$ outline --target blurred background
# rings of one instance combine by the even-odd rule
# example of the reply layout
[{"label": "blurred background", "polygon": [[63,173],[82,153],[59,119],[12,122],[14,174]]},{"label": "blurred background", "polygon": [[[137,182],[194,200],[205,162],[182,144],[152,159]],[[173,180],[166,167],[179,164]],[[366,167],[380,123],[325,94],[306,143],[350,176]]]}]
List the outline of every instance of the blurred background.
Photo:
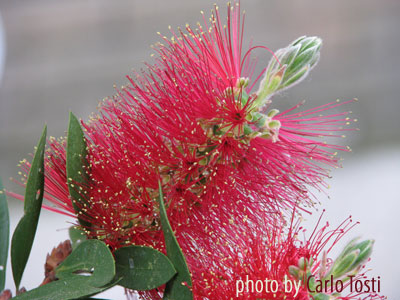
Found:
[{"label": "blurred background", "polygon": [[[398,217],[400,205],[400,116],[399,51],[400,1],[353,0],[319,1],[305,0],[301,1],[243,0],[241,4],[246,11],[245,44],[253,40],[254,44],[267,46],[273,50],[283,47],[301,35],[319,35],[324,41],[320,63],[305,81],[274,99],[277,107],[289,107],[304,99],[308,108],[338,99],[347,100],[356,97],[359,101],[344,108],[352,110],[360,131],[351,133],[342,141],[334,141],[351,146],[353,152],[342,155],[344,168],[333,171],[328,198],[324,193],[317,196],[327,210],[326,219],[334,226],[350,215],[361,223],[347,236],[361,235],[365,238],[375,238],[376,242],[369,276],[381,277],[382,293],[395,300],[400,292],[398,273],[399,267],[398,251],[400,244]],[[200,9],[207,14],[215,1],[122,0],[118,1],[100,0],[25,0],[13,1],[1,0],[0,8],[0,175],[7,189],[23,193],[8,177],[18,177],[17,162],[32,153],[43,126],[47,122],[49,134],[56,137],[65,135],[69,109],[85,120],[101,99],[114,94],[113,84],[119,86],[126,83],[125,75],[130,74],[132,68],[139,69],[150,59],[150,45],[158,41],[157,31],[169,36],[168,26],[183,26],[187,23],[194,25],[201,20]],[[43,211],[31,257],[21,284],[28,289],[36,287],[43,279],[43,266],[47,252],[66,238],[71,220],[55,214]],[[11,228],[15,227],[23,212],[22,203],[10,198]],[[258,52],[260,70],[270,60],[270,53]],[[123,299],[123,290],[114,289],[104,296],[112,299]],[[6,287],[15,289],[10,271]],[[307,218],[312,227],[315,223],[318,213]],[[217,1],[222,12],[226,1]]]}]

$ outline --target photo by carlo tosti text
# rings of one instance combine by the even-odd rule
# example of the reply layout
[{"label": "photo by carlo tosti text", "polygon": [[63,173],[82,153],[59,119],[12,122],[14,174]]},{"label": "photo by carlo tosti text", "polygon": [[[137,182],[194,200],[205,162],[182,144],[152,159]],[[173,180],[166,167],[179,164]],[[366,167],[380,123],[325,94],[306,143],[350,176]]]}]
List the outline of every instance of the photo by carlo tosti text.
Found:
[{"label": "photo by carlo tosti text", "polygon": [[[348,289],[351,293],[355,292],[360,293],[380,292],[381,288],[381,280],[380,276],[376,277],[359,279],[354,276],[350,275],[340,279],[334,280],[333,276],[326,280],[316,280],[314,276],[310,276],[306,281],[306,286],[309,292],[314,293],[341,293],[344,289]],[[266,278],[263,280],[260,279],[256,280],[250,279],[247,274],[245,280],[236,280],[236,296],[248,294],[275,293],[280,292],[284,292],[290,294],[293,292],[295,297],[297,296],[302,285],[302,280],[292,280],[286,274],[283,283],[282,287],[277,280],[273,280]],[[313,279],[315,284],[309,284]]]}]

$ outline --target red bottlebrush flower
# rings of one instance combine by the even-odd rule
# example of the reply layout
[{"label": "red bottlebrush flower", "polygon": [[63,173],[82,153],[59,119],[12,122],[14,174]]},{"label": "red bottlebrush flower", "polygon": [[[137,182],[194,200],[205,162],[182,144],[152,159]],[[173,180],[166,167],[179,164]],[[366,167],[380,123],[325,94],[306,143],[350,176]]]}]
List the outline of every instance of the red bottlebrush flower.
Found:
[{"label": "red bottlebrush flower", "polygon": [[[48,141],[48,146],[45,152],[45,190],[44,197],[47,201],[56,206],[43,205],[46,209],[73,217],[75,217],[74,211],[68,189],[66,171],[66,154],[65,150],[66,142],[65,138],[56,139],[52,137]],[[22,177],[20,181],[14,179],[14,182],[21,186],[25,187],[27,177],[31,164],[25,159],[20,162],[19,166],[22,172],[18,172]],[[21,195],[11,192],[7,192],[8,195],[23,201],[24,197]]]},{"label": "red bottlebrush flower", "polygon": [[[280,126],[273,128],[259,126],[252,116],[256,95],[246,88],[249,80],[242,77],[251,74],[251,66],[246,68],[249,56],[242,56],[242,31],[238,6],[228,7],[228,26],[224,29],[216,8],[210,31],[203,30],[200,24],[196,31],[187,26],[187,33],[174,34],[173,39],[155,48],[159,55],[154,65],[148,65],[148,71],[138,74],[135,80],[129,78],[130,85],[122,89],[114,99],[106,100],[100,110],[100,115],[85,126],[90,144],[90,153],[94,186],[91,195],[94,203],[91,212],[113,223],[113,237],[122,223],[115,215],[126,218],[122,208],[134,212],[147,203],[147,208],[152,209],[154,200],[157,196],[157,178],[161,176],[172,224],[177,227],[188,222],[190,214],[199,215],[198,210],[208,215],[212,209],[220,210],[221,214],[218,218],[221,222],[227,222],[232,212],[257,219],[253,212],[260,211],[280,214],[283,209],[290,209],[300,202],[307,203],[307,184],[323,186],[322,177],[328,175],[318,162],[336,166],[337,162],[329,149],[347,149],[316,142],[313,137],[324,135],[326,129],[337,130],[348,122],[342,114],[335,114],[325,117],[311,115],[336,106],[330,105],[304,113],[307,118],[303,121],[300,114],[279,114],[268,118]],[[113,216],[103,216],[108,212],[95,207],[105,205],[95,199],[107,199],[108,205],[118,207],[118,213],[113,212]],[[146,217],[145,223],[151,223],[158,212],[156,207]],[[266,136],[273,133],[275,138]],[[98,192],[97,185],[102,187]]]},{"label": "red bottlebrush flower", "polygon": [[[327,173],[320,163],[336,167],[337,160],[331,151],[347,149],[317,141],[317,137],[328,135],[327,131],[340,130],[348,121],[344,112],[323,117],[315,115],[337,106],[332,104],[300,113],[291,113],[292,109],[280,114],[275,110],[263,113],[271,104],[264,106],[265,100],[251,90],[258,78],[251,80],[254,64],[250,63],[250,53],[255,47],[243,51],[243,28],[239,4],[228,5],[227,25],[222,24],[217,6],[213,12],[210,29],[206,22],[195,29],[190,27],[173,34],[173,38],[155,47],[157,54],[156,61],[134,79],[112,99],[106,99],[100,109],[100,113],[84,126],[86,131],[89,153],[90,181],[82,192],[91,208],[85,216],[92,225],[88,233],[91,237],[102,239],[114,248],[129,244],[149,244],[159,248],[160,233],[156,200],[158,195],[157,184],[159,177],[162,181],[172,227],[184,233],[189,222],[201,227],[207,222],[211,228],[230,221],[232,217],[249,220],[255,223],[281,215],[297,206],[302,208],[313,203],[307,191],[309,185],[322,188]],[[51,142],[46,163],[46,197],[59,207],[51,209],[73,212],[66,186],[65,151],[63,144]]]},{"label": "red bottlebrush flower", "polygon": [[[321,260],[322,251],[329,253],[331,246],[326,247],[328,242],[336,243],[348,229],[349,221],[332,231],[327,231],[327,225],[314,232],[308,240],[301,242],[296,236],[302,231],[298,223],[294,224],[287,231],[282,225],[283,216],[313,204],[308,187],[323,188],[327,172],[323,164],[333,168],[338,165],[334,152],[348,148],[324,143],[318,138],[332,136],[331,132],[343,131],[349,120],[346,112],[321,114],[342,104],[332,103],[301,112],[293,112],[299,105],[293,107],[282,113],[270,108],[273,102],[263,99],[273,94],[277,79],[282,90],[293,83],[293,68],[285,62],[271,77],[267,67],[259,92],[254,92],[253,88],[260,76],[253,79],[254,65],[250,63],[250,54],[255,47],[242,51],[243,28],[239,5],[228,6],[228,22],[223,26],[217,6],[211,18],[211,28],[206,22],[195,29],[187,26],[185,31],[172,32],[173,38],[154,48],[157,53],[156,61],[134,79],[128,77],[129,85],[121,89],[115,97],[104,101],[97,116],[82,124],[85,130],[88,148],[89,182],[80,188],[88,206],[85,214],[80,217],[92,225],[86,230],[89,237],[103,240],[114,250],[129,244],[149,245],[164,251],[157,204],[158,194],[158,180],[161,180],[170,220],[187,260],[193,276],[193,291],[196,299],[238,299],[234,281],[247,275],[277,280],[281,288],[284,276],[292,277],[296,266],[302,271],[300,264],[307,262],[310,274],[321,277],[331,261]],[[57,206],[47,208],[68,214],[74,213],[67,186],[65,142],[50,140],[46,158],[45,198]],[[311,294],[303,284],[296,295],[276,292],[266,292],[256,296],[243,295],[242,299],[266,298],[308,300]],[[319,50],[319,40],[303,38],[291,45],[295,51]],[[162,296],[157,290],[140,294],[145,299],[158,299]],[[305,73],[316,63],[314,58],[302,68]],[[22,168],[26,173],[30,166],[25,162]],[[355,295],[351,295],[337,299],[354,299]],[[374,294],[370,299],[379,299]]]},{"label": "red bottlebrush flower", "polygon": [[[223,300],[240,299],[279,299],[296,300],[327,299],[317,297],[319,293],[318,281],[333,274],[336,281],[341,280],[343,284],[343,291],[329,290],[323,294],[334,297],[329,299],[347,300],[354,299],[386,299],[375,291],[359,292],[354,291],[354,285],[350,291],[350,283],[348,277],[352,276],[353,281],[365,279],[365,265],[371,252],[359,245],[367,245],[372,248],[373,241],[366,241],[356,245],[354,240],[345,247],[344,256],[339,256],[335,261],[327,257],[332,249],[353,226],[350,218],[346,220],[335,229],[329,231],[329,223],[319,227],[321,217],[312,234],[307,238],[302,239],[298,236],[306,231],[300,226],[300,222],[293,219],[289,228],[281,225],[280,219],[272,226],[265,228],[256,227],[249,223],[233,223],[224,227],[218,232],[212,232],[208,239],[196,239],[192,246],[187,258],[192,271],[194,299],[219,299]],[[352,246],[359,257],[356,264],[342,274],[337,274],[335,266],[341,264],[346,254],[351,253]],[[285,288],[285,280],[292,282],[292,288]],[[158,299],[154,294],[145,299]],[[295,289],[294,282],[298,283],[298,289]]]}]

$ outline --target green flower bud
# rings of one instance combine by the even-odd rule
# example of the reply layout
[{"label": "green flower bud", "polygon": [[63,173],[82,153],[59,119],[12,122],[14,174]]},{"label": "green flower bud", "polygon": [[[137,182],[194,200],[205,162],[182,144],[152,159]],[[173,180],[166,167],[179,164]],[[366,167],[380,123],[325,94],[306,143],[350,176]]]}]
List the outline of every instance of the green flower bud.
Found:
[{"label": "green flower bud", "polygon": [[270,118],[269,118],[265,115],[261,113],[257,112],[252,112],[246,116],[246,118],[247,120],[256,124],[256,126],[260,127],[264,127],[269,120],[270,122]]},{"label": "green flower bud", "polygon": [[338,259],[336,260],[333,265],[331,271],[329,275],[333,275],[334,278],[338,278],[351,271],[353,263],[355,262],[358,257],[360,253],[360,249],[356,249],[351,252],[343,257],[344,258]]},{"label": "green flower bud", "polygon": [[333,263],[328,273],[324,276],[323,280],[329,279],[331,275],[335,278],[339,278],[348,275],[342,281],[347,281],[349,276],[354,276],[358,273],[362,266],[372,253],[373,245],[375,240],[367,240],[357,243],[358,237],[349,242],[341,253]]},{"label": "green flower bud", "polygon": [[261,138],[268,139],[272,139],[272,134],[269,132],[262,132],[260,136]]},{"label": "green flower bud", "polygon": [[241,88],[246,88],[248,86],[249,82],[249,78],[246,78],[242,77],[238,79],[236,85],[236,87]]},{"label": "green flower bud", "polygon": [[279,110],[277,109],[273,109],[269,111],[267,115],[267,116],[271,118],[275,116],[279,113]]},{"label": "green flower bud", "polygon": [[361,267],[370,256],[372,253],[374,242],[372,239],[363,241],[358,243],[357,244],[357,240],[360,238],[355,238],[348,243],[342,252],[337,259],[337,260],[341,260],[347,255],[353,251],[358,250],[359,250],[359,254],[358,256],[349,269],[349,272],[352,271],[356,270]]},{"label": "green flower bud", "polygon": [[281,124],[279,120],[271,120],[273,121],[269,121],[268,124],[268,128],[271,129],[279,129],[281,126]]},{"label": "green flower bud", "polygon": [[360,254],[356,262],[357,263],[365,262],[369,257],[372,253],[373,247],[375,241],[373,240],[367,240],[363,242],[362,242],[357,245],[357,248],[360,249]]},{"label": "green flower bud", "polygon": [[264,78],[261,82],[260,87],[257,93],[257,99],[255,102],[255,107],[259,107],[263,106],[268,98],[279,91],[286,89],[298,83],[306,77],[311,69],[315,66],[319,59],[320,55],[320,49],[323,41],[317,37],[308,37],[304,36],[299,38],[286,47],[276,51],[275,56],[271,60],[266,70]]},{"label": "green flower bud", "polygon": [[[315,66],[320,56],[320,49],[322,44],[322,40],[317,37],[304,37],[306,36],[300,38],[295,41],[288,48],[293,48],[293,54],[288,58],[291,59],[287,62],[280,59],[281,64],[285,64],[288,66],[284,75],[284,87],[287,87],[296,81],[291,79],[298,73],[305,68],[310,69]],[[282,51],[285,52],[285,47]],[[299,78],[303,79],[301,75]]]},{"label": "green flower bud", "polygon": [[354,250],[354,246],[358,243],[357,242],[360,238],[361,237],[358,237],[354,238],[346,245],[341,253],[338,258],[343,256],[347,254],[353,250]]},{"label": "green flower bud", "polygon": [[357,258],[354,262],[352,266],[352,270],[353,269],[363,266],[361,265],[369,258],[372,253],[374,242],[374,240],[366,240],[364,241],[359,243],[352,247],[355,251],[357,248],[360,252]]}]

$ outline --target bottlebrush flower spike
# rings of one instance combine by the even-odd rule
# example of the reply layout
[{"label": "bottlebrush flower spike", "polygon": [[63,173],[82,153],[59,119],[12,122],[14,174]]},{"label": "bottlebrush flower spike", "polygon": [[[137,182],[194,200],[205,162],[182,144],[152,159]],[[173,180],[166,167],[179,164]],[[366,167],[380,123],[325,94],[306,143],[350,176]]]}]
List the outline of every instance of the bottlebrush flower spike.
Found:
[{"label": "bottlebrush flower spike", "polygon": [[[341,254],[334,262],[328,255],[334,247],[348,232],[354,225],[349,217],[336,228],[330,231],[328,222],[320,227],[321,216],[310,237],[302,239],[298,236],[305,234],[305,230],[300,225],[300,219],[293,217],[288,227],[284,226],[279,219],[273,226],[256,227],[250,223],[233,223],[220,229],[220,232],[212,233],[208,239],[196,239],[187,257],[192,270],[193,284],[193,292],[197,299],[290,299],[294,300],[327,299],[347,300],[354,299],[387,299],[377,294],[378,284],[376,283],[373,291],[356,292],[353,283],[358,280],[366,280],[365,264],[367,256],[358,255],[357,266],[346,274],[333,279],[343,282],[343,291],[330,290],[330,284],[328,280],[328,291],[320,292],[320,283],[330,279],[330,268],[334,269],[337,262],[343,262]],[[356,248],[368,249],[367,253],[371,254],[371,242],[367,241],[356,244],[353,239],[342,253],[350,253]],[[285,281],[291,281],[292,287],[285,290]],[[350,290],[350,276],[352,276],[352,290]],[[294,287],[295,281],[298,286],[297,291]]]},{"label": "bottlebrush flower spike", "polygon": [[[243,51],[244,30],[239,4],[228,4],[227,23],[223,24],[216,6],[210,20],[193,28],[189,26],[172,33],[171,40],[163,36],[163,43],[155,46],[155,62],[133,78],[128,77],[129,84],[119,89],[114,97],[103,101],[98,113],[87,123],[82,122],[85,131],[88,150],[89,180],[85,186],[77,186],[88,207],[81,217],[91,225],[85,229],[89,238],[97,238],[107,243],[113,251],[126,245],[149,245],[165,251],[160,229],[159,210],[157,205],[158,181],[162,182],[169,219],[188,262],[193,278],[193,289],[196,299],[236,299],[235,281],[245,274],[278,280],[281,285],[285,275],[295,278],[311,274],[322,279],[330,269],[337,277],[357,271],[363,265],[372,245],[352,244],[344,255],[334,263],[325,257],[332,247],[327,242],[336,243],[351,226],[349,220],[333,231],[327,231],[327,225],[315,230],[308,240],[300,241],[297,236],[302,231],[299,223],[293,221],[288,230],[282,224],[284,217],[297,210],[306,210],[314,204],[308,188],[323,189],[328,172],[326,167],[338,167],[337,151],[349,151],[344,147],[330,144],[320,138],[340,136],[351,121],[347,112],[329,112],[351,101],[335,102],[299,112],[300,103],[281,112],[274,108],[270,96],[302,79],[318,60],[321,42],[319,38],[301,38],[275,55],[276,63],[271,62],[257,92],[253,92],[263,73],[255,77],[251,55],[258,46]],[[57,206],[47,208],[70,215],[75,214],[67,186],[65,141],[50,139],[46,159],[46,199]],[[313,295],[302,285],[296,296],[290,295],[293,299],[302,300],[325,296]],[[140,293],[144,299],[160,299],[162,293],[158,291]],[[282,299],[287,295],[267,292],[262,297]],[[358,295],[350,294],[345,297],[327,294],[338,299],[354,299]],[[30,164],[23,160],[22,171],[28,173]],[[381,299],[372,293],[369,299]],[[242,299],[255,299],[252,295]]]},{"label": "bottlebrush flower spike", "polygon": [[[158,196],[158,179],[162,182],[171,223],[179,237],[189,230],[188,223],[192,224],[191,228],[208,226],[210,231],[218,228],[219,224],[228,224],[232,218],[251,221],[255,224],[280,216],[298,206],[304,209],[314,203],[308,191],[309,187],[324,188],[324,178],[329,175],[321,163],[334,168],[339,165],[334,153],[339,150],[348,151],[345,147],[333,145],[318,140],[335,132],[349,130],[344,127],[350,122],[347,113],[334,112],[320,115],[342,104],[332,103],[302,112],[293,112],[299,105],[280,113],[269,104],[261,106],[254,105],[258,95],[253,90],[258,78],[253,79],[254,67],[250,57],[255,47],[243,51],[243,26],[239,4],[228,4],[227,24],[223,24],[217,6],[213,11],[210,22],[193,28],[189,26],[172,33],[172,39],[163,38],[163,43],[154,47],[156,62],[133,78],[128,77],[129,84],[119,90],[116,96],[104,101],[97,114],[87,123],[82,124],[86,130],[90,171],[89,187],[80,187],[90,208],[85,216],[91,225],[88,236],[103,240],[115,249],[128,244],[145,244],[161,248],[158,209],[155,204]],[[46,171],[46,192],[61,211],[73,212],[71,202],[66,192],[65,151],[62,144],[51,144]]]}]

